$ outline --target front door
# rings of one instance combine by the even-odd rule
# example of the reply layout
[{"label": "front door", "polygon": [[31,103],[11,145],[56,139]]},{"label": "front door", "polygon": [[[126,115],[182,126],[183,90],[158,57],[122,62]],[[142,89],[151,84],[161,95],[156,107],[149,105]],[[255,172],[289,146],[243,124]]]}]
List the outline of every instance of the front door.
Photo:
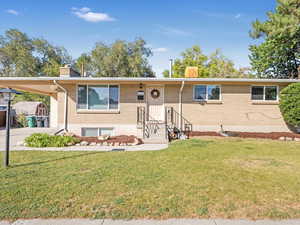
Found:
[{"label": "front door", "polygon": [[148,115],[148,120],[164,121],[164,87],[162,86],[151,86],[147,87],[147,97]]}]

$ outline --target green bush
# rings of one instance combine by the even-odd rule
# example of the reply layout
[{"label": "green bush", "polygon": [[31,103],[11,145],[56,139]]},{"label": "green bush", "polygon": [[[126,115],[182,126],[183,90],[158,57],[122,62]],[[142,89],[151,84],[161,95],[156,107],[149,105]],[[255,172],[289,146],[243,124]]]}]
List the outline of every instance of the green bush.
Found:
[{"label": "green bush", "polygon": [[25,139],[25,143],[30,147],[61,147],[68,146],[68,144],[70,144],[74,145],[74,144],[79,142],[79,140],[78,139],[74,137],[64,136],[55,136],[44,133],[35,133]]},{"label": "green bush", "polygon": [[27,127],[27,120],[25,115],[23,114],[19,114],[21,115],[17,115],[16,118],[16,126],[20,128],[25,127]]},{"label": "green bush", "polygon": [[279,106],[284,119],[288,124],[293,126],[297,128],[298,127],[300,126],[300,83],[293,83],[295,84],[291,84],[282,90],[280,96],[280,102]]}]

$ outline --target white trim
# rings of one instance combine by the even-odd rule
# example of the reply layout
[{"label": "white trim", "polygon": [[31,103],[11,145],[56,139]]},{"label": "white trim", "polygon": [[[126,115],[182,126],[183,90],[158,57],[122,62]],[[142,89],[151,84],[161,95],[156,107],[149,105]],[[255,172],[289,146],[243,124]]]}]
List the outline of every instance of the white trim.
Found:
[{"label": "white trim", "polygon": [[235,82],[258,83],[296,83],[300,82],[300,79],[266,79],[232,78],[141,78],[133,77],[129,78],[119,77],[0,77],[0,81],[4,80],[5,81],[52,81],[56,80],[59,81],[78,81],[82,82],[89,81],[104,81],[108,82],[113,81],[120,81],[147,82],[151,82],[155,81],[160,82],[180,82],[184,81],[189,82]]},{"label": "white trim", "polygon": [[[253,102],[272,102],[276,103],[279,102],[279,86],[277,85],[251,85],[250,88],[250,100]],[[265,91],[266,87],[276,87],[276,100],[266,100],[265,97]],[[254,87],[263,87],[263,99],[261,100],[252,99],[252,88]]]},{"label": "white trim", "polygon": [[[91,113],[111,113],[109,112],[115,113],[119,113],[120,111],[120,104],[121,102],[120,97],[120,93],[121,85],[119,84],[110,84],[112,83],[106,84],[89,84],[80,83],[76,84],[76,112],[79,113],[86,113],[84,112]],[[88,92],[89,86],[102,86],[100,85],[107,86],[108,88],[108,100],[107,109],[89,109],[88,107],[89,97]],[[118,86],[118,108],[116,109],[109,109],[109,104],[110,106],[109,99],[109,87],[112,86]],[[78,106],[78,86],[86,86],[87,98],[87,104],[85,109],[79,109]]]},{"label": "white trim", "polygon": [[[222,101],[222,85],[218,84],[197,84],[193,85],[193,101],[200,102],[207,102]],[[210,86],[215,86],[219,87],[220,92],[219,95],[219,99],[208,99],[208,87]],[[195,90],[196,86],[206,86],[206,95],[205,99],[201,100],[203,99],[195,99]]]}]

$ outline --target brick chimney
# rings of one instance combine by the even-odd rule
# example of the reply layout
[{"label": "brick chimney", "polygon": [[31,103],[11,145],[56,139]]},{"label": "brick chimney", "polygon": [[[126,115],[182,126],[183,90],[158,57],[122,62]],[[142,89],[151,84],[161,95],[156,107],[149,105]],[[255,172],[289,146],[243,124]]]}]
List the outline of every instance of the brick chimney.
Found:
[{"label": "brick chimney", "polygon": [[80,73],[75,70],[69,65],[65,65],[64,67],[60,67],[60,77],[79,77],[81,76]]}]

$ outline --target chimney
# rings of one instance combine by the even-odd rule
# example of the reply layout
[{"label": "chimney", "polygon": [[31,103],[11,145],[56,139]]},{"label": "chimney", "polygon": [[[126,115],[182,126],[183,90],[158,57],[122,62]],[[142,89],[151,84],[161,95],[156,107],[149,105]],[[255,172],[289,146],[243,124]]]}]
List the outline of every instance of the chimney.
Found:
[{"label": "chimney", "polygon": [[198,76],[198,67],[186,67],[185,74],[185,78],[197,78]]},{"label": "chimney", "polygon": [[69,65],[65,65],[64,67],[60,67],[60,77],[80,77],[80,73],[75,70]]}]

